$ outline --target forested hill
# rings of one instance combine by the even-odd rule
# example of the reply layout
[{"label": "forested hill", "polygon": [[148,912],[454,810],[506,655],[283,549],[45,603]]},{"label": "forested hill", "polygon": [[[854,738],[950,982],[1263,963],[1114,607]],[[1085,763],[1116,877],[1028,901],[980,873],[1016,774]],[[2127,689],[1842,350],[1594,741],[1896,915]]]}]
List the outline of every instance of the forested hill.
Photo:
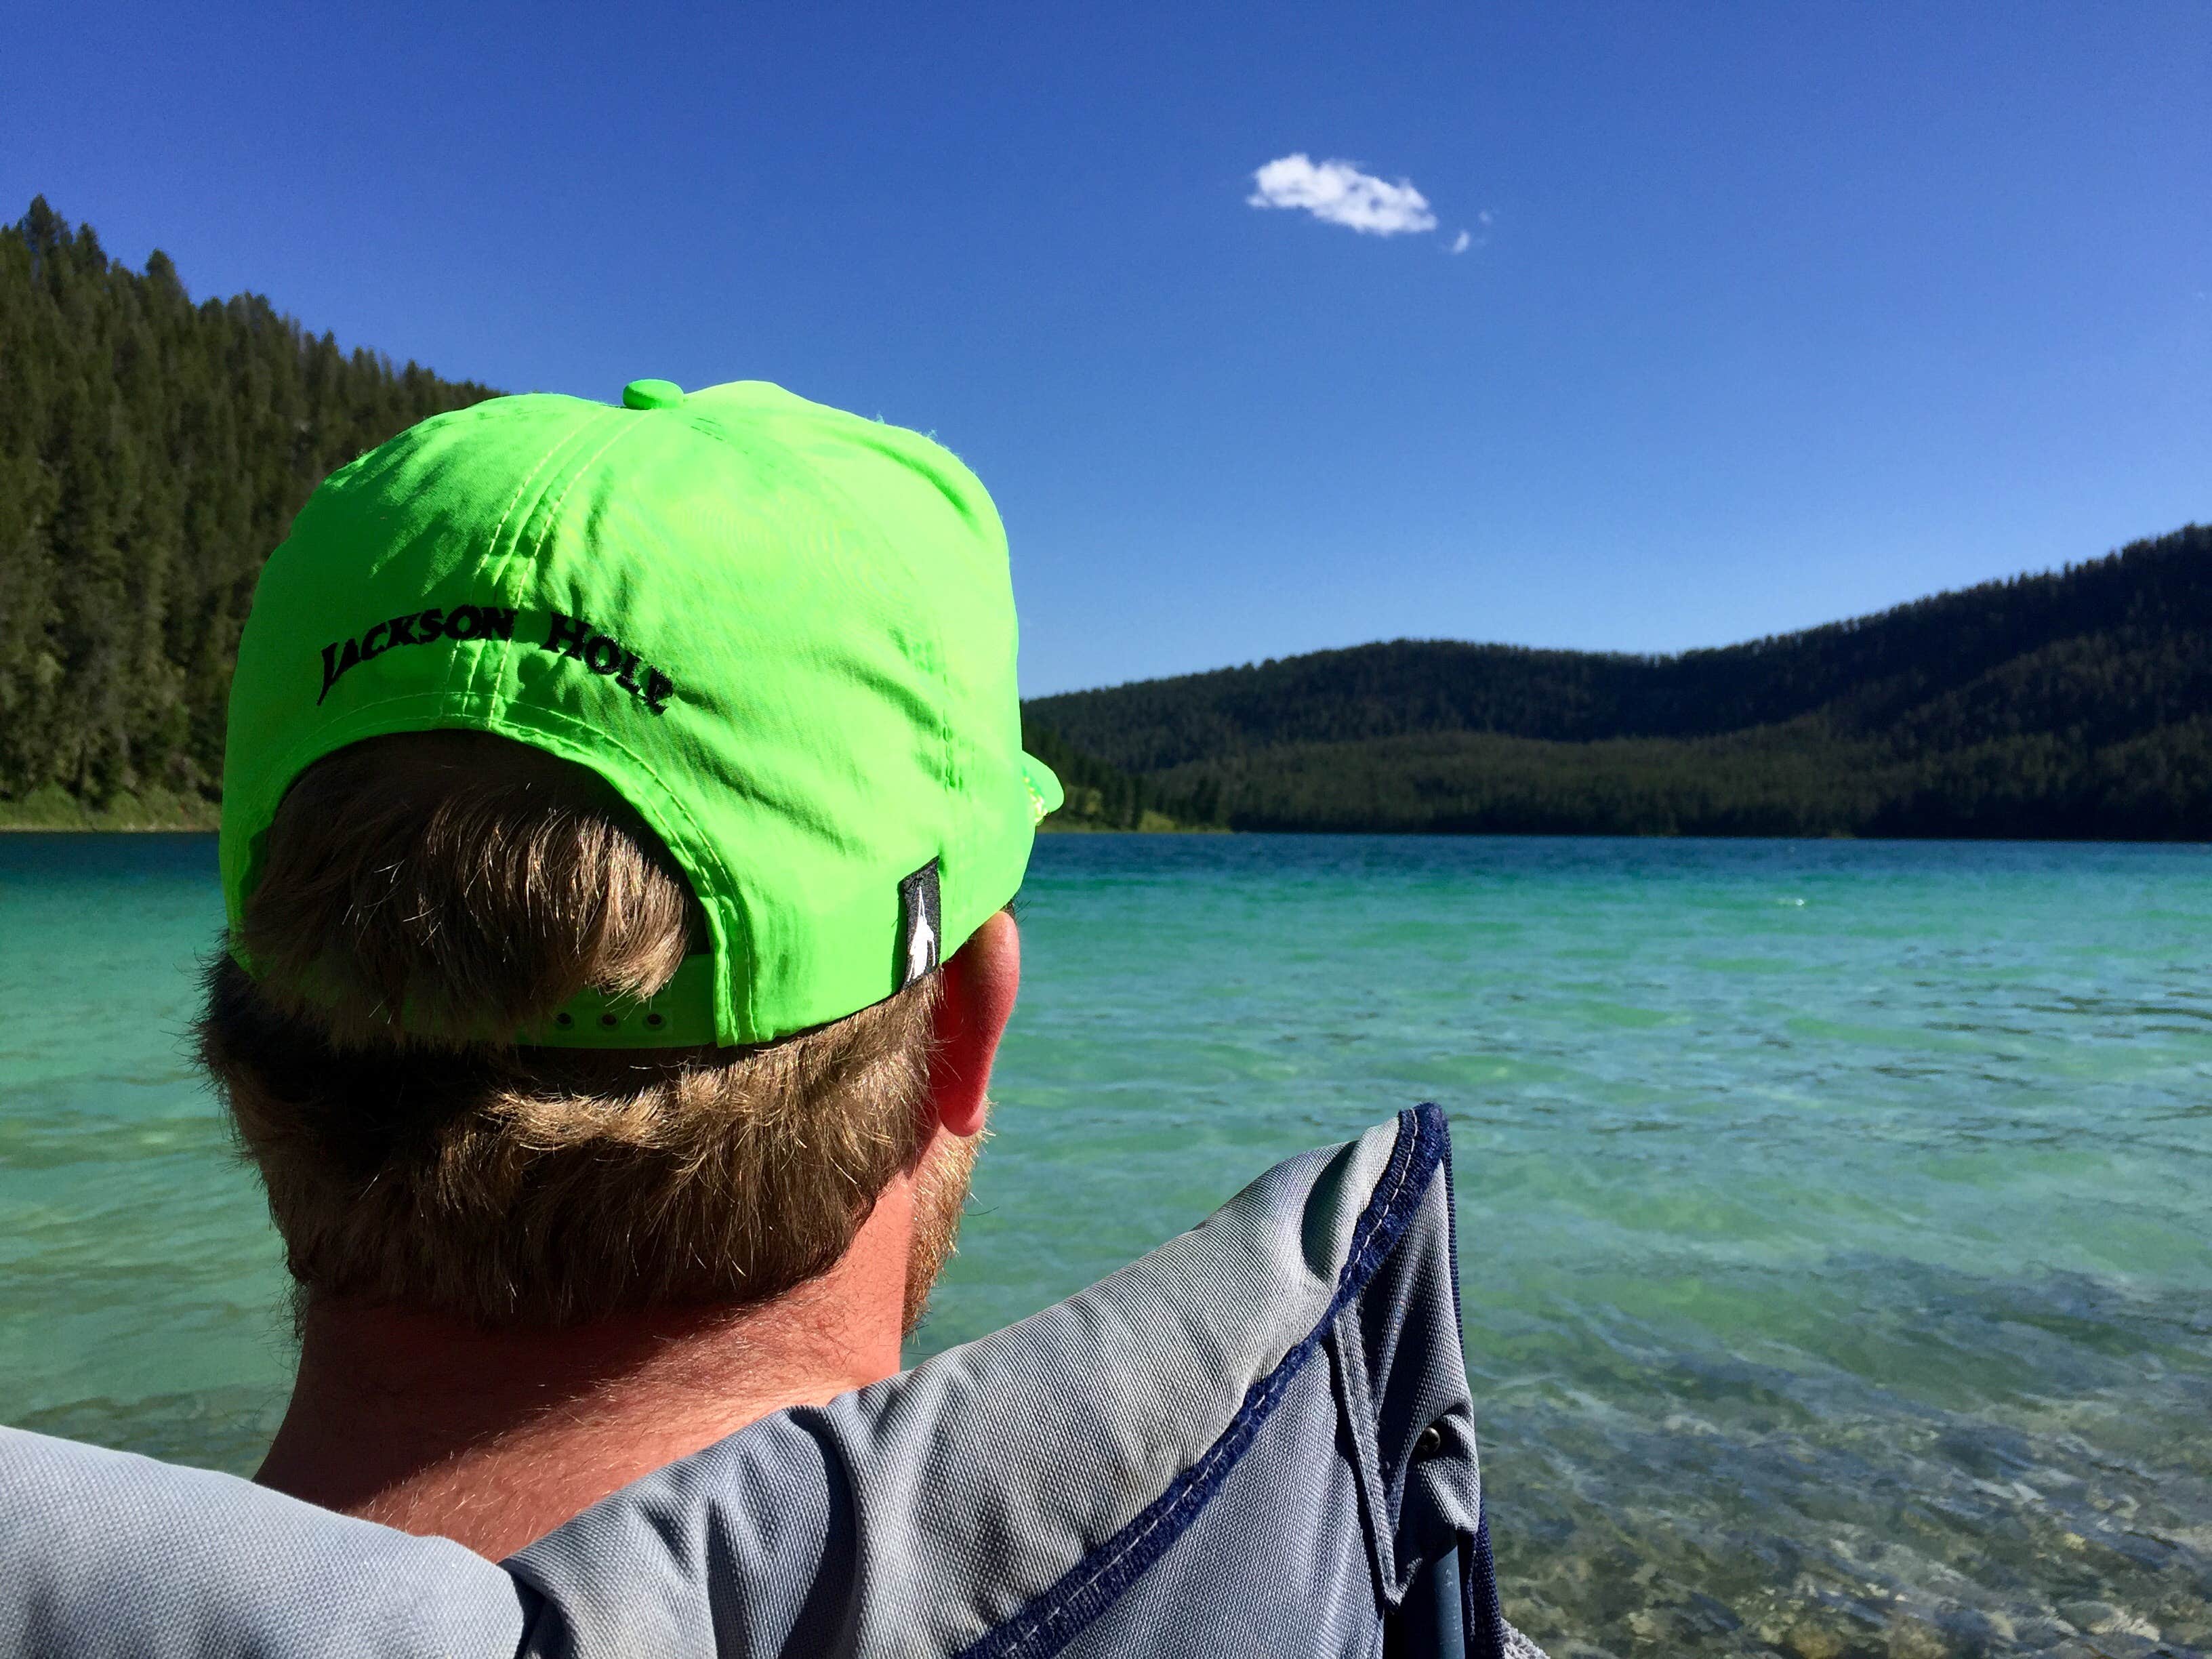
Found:
[{"label": "forested hill", "polygon": [[194,303],[167,256],[155,252],[140,273],[109,258],[90,228],[73,228],[40,200],[0,236],[0,820],[69,822],[80,810],[125,821],[204,821],[219,785],[224,706],[239,633],[261,564],[324,475],[417,420],[494,394],[314,335],[255,295]]},{"label": "forested hill", "polygon": [[[1024,712],[1030,742],[1072,784],[1063,823],[1122,828],[1194,822],[1254,829],[2212,837],[2212,531],[2193,526],[2082,566],[1929,599],[1878,616],[1722,649],[1654,658],[1406,641],[1034,701]],[[220,781],[224,706],[237,641],[260,565],[325,473],[420,419],[494,394],[314,335],[255,295],[195,302],[163,254],[134,272],[40,201],[0,238],[0,823],[210,823]]]},{"label": "forested hill", "polygon": [[1249,828],[2201,837],[2212,836],[2212,529],[2194,526],[2059,573],[2016,578],[1921,600],[1879,615],[1723,648],[1656,658],[1407,640],[1033,701],[1024,709],[1031,727],[1133,777],[1148,800],[1170,811]]}]

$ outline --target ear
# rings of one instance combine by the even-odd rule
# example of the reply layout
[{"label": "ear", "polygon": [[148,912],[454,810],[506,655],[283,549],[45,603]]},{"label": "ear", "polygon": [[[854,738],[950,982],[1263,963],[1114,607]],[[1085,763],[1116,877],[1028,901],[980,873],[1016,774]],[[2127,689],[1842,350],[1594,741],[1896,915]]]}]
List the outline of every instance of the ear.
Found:
[{"label": "ear", "polygon": [[1014,1006],[1021,975],[1018,933],[1012,916],[1002,910],[992,915],[943,967],[942,991],[935,1012],[930,1090],[935,1117],[948,1133],[963,1139],[981,1133],[988,1111],[987,1089],[1000,1041]]}]

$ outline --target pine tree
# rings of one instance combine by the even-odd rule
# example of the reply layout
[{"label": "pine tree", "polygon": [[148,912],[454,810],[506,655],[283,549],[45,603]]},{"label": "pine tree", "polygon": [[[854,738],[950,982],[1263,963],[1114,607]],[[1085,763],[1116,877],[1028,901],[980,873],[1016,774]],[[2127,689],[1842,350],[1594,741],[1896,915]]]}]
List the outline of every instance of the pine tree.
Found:
[{"label": "pine tree", "polygon": [[362,351],[344,355],[328,334],[313,337],[256,295],[193,304],[170,259],[156,251],[140,274],[110,258],[90,227],[72,227],[40,197],[0,241],[0,807],[55,788],[91,810],[138,794],[209,802],[219,791],[225,699],[240,633],[259,568],[316,483],[331,470],[420,419],[494,394]]}]

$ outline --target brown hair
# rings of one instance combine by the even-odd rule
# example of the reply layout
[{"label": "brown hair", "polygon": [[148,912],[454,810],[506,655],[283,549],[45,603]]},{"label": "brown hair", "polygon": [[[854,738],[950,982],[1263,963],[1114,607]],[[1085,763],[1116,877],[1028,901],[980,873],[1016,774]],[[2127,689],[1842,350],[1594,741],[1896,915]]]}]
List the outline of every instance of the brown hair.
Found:
[{"label": "brown hair", "polygon": [[[699,936],[699,915],[679,872],[648,830],[592,775],[538,751],[481,733],[441,732],[379,738],[340,751],[303,773],[278,811],[235,944],[254,975],[226,952],[210,965],[199,1050],[262,1176],[292,1273],[305,1291],[446,1311],[491,1325],[568,1323],[653,1305],[761,1303],[824,1271],[843,1255],[885,1184],[921,1157],[935,975],[848,1018],[764,1047],[602,1052],[529,1048],[438,1035],[440,1030],[511,1030],[548,1015],[581,988],[647,995],[665,982]],[[946,1237],[918,1240],[917,1256],[942,1258],[959,1198],[924,1194]]]}]

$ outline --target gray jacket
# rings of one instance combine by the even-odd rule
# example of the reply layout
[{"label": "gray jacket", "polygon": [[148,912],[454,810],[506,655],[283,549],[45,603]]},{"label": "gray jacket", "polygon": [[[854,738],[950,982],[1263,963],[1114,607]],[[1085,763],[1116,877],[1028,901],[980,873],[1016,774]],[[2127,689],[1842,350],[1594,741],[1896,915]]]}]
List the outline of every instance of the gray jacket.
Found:
[{"label": "gray jacket", "polygon": [[774,1415],[611,1496],[499,1565],[455,1545],[340,1516],[229,1477],[0,1429],[0,1652],[64,1655],[920,1656],[1036,1659],[1047,1655],[1537,1654],[1498,1613],[1461,1349],[1445,1118],[1422,1107],[1344,1146],[1303,1155],[1270,1170],[1200,1225],[1057,1307],[830,1404]]}]

